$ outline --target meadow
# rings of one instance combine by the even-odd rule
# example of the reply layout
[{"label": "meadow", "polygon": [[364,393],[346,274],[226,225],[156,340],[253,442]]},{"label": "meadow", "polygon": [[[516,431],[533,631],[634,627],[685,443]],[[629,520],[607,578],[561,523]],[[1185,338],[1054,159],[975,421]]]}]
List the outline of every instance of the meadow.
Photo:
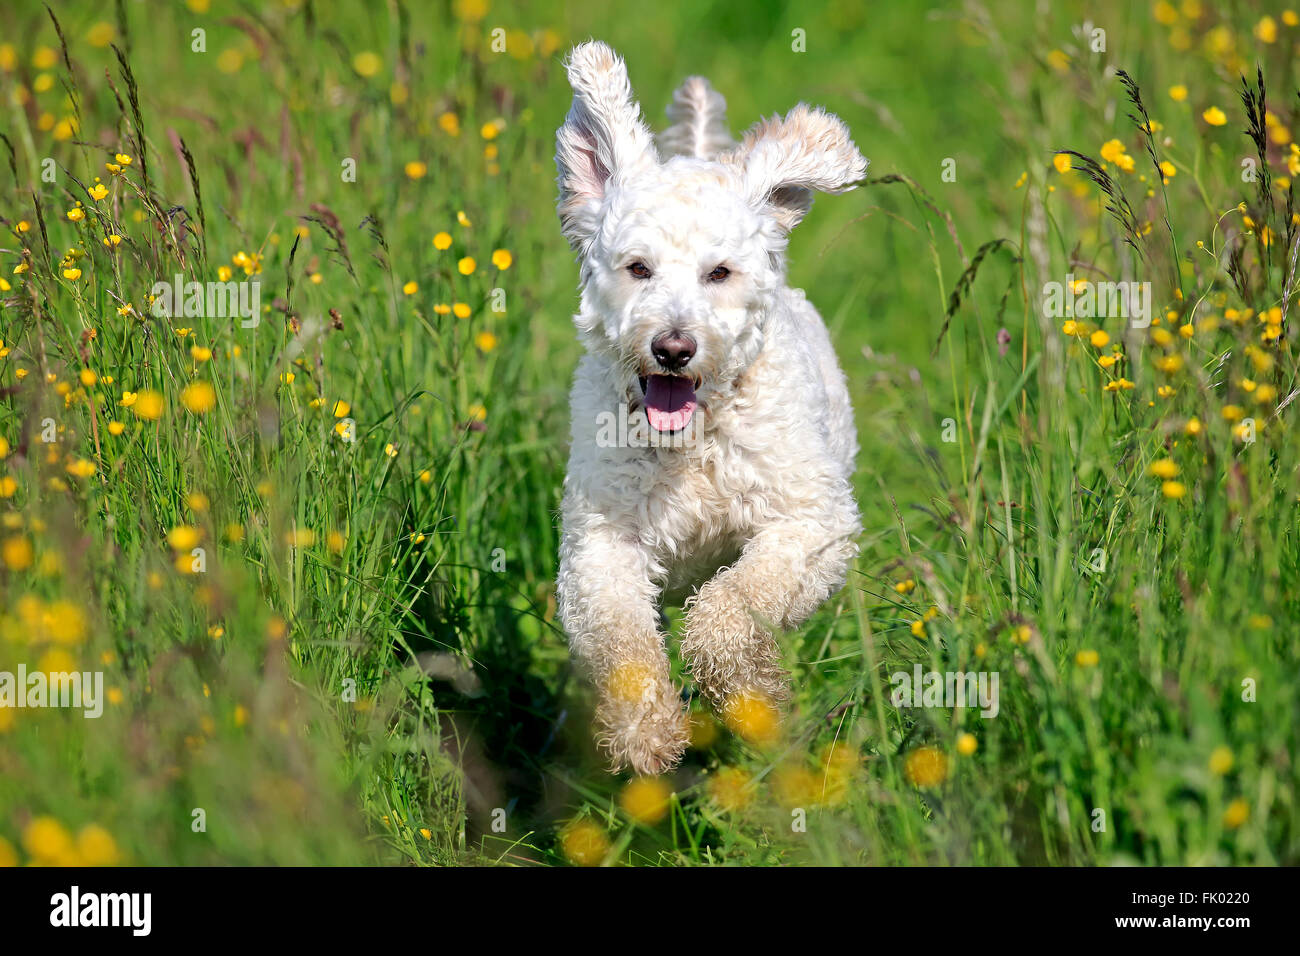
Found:
[{"label": "meadow", "polygon": [[[1290,343],[1300,232],[1291,179],[1300,173],[1297,12],[1260,2],[858,4],[840,0],[681,3],[310,2],[12,0],[0,19],[0,673],[102,673],[102,716],[69,707],[0,707],[0,864],[843,865],[1284,865],[1300,863],[1299,448],[1292,435],[1300,365]],[[562,55],[591,36],[619,49],[653,126],[681,78],[701,72],[727,97],[733,134],[804,99],[844,117],[871,166],[861,189],[819,201],[791,238],[790,278],[824,314],[852,390],[860,435],[861,554],[844,590],[781,644],[797,695],[778,726],[722,721],[695,702],[692,749],[676,772],[649,780],[607,773],[590,738],[591,695],[570,664],[554,601],[559,496],[566,458],[578,272],[555,219],[554,133],[570,103]],[[996,672],[997,716],[966,706],[897,707],[895,674]],[[1081,308],[1080,297],[1104,282],[1146,283],[1146,319]],[[184,290],[184,282],[256,285],[257,297],[217,308]]]}]

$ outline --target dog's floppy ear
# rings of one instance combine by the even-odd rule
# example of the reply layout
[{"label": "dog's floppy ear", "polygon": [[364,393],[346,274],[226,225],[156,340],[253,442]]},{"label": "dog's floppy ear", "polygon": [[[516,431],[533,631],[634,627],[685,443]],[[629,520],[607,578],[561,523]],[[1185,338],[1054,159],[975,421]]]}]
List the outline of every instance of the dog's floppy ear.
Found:
[{"label": "dog's floppy ear", "polygon": [[704,77],[694,76],[685,79],[673,94],[667,113],[671,125],[659,134],[656,141],[663,156],[680,155],[711,160],[736,145],[727,127],[725,100]]},{"label": "dog's floppy ear", "polygon": [[633,95],[624,62],[609,46],[596,40],[575,46],[567,60],[567,74],[574,93],[572,105],[563,125],[557,131],[558,209],[564,234],[574,248],[584,248],[596,230],[597,210],[609,184],[657,161],[652,138]]},{"label": "dog's floppy ear", "polygon": [[740,166],[745,190],[752,206],[772,216],[786,232],[799,223],[812,205],[814,191],[839,193],[851,190],[865,177],[868,161],[862,157],[852,140],[846,124],[836,116],[800,103],[783,118],[778,116],[760,122],[747,132],[740,146],[725,159]]}]

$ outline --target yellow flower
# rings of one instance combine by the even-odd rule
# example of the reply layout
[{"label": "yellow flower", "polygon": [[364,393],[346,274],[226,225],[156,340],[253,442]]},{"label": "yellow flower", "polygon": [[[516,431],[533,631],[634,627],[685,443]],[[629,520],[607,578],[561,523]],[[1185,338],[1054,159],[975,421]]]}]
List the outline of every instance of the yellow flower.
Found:
[{"label": "yellow flower", "polygon": [[0,545],[0,559],[9,570],[16,571],[26,570],[32,564],[34,553],[30,540],[22,536],[9,536]]},{"label": "yellow flower", "polygon": [[396,445],[392,443],[386,443],[384,451],[389,458],[395,458],[398,454],[398,450]]},{"label": "yellow flower", "polygon": [[497,338],[491,331],[481,331],[476,335],[475,340],[477,347],[482,351],[486,353],[495,349],[497,345]]},{"label": "yellow flower", "polygon": [[418,284],[414,281],[409,281],[403,285],[402,290],[405,295],[410,296],[415,294],[418,290]]},{"label": "yellow flower", "polygon": [[98,201],[104,199],[108,193],[108,188],[101,183],[97,183],[89,189],[89,194],[93,200]]},{"label": "yellow flower", "polygon": [[560,835],[560,847],[563,854],[573,865],[584,866],[593,866],[599,864],[610,851],[610,842],[603,828],[591,820],[580,820],[567,825]]},{"label": "yellow flower", "polygon": [[1168,94],[1173,101],[1177,102],[1181,102],[1185,101],[1188,95],[1188,90],[1186,86],[1182,84],[1177,84],[1169,88]]},{"label": "yellow flower", "polygon": [[73,267],[63,269],[62,273],[65,278],[71,281],[76,281],[81,277],[82,271],[80,268]]},{"label": "yellow flower", "polygon": [[661,777],[639,777],[628,782],[620,793],[619,803],[622,808],[633,820],[646,825],[655,825],[668,814],[672,792],[671,788]]},{"label": "yellow flower", "polygon": [[213,409],[216,404],[216,393],[214,388],[209,382],[201,381],[196,381],[185,388],[182,392],[180,398],[185,407],[195,414],[205,414]]},{"label": "yellow flower", "polygon": [[492,264],[499,270],[504,271],[510,268],[513,262],[513,256],[508,250],[502,249],[497,249],[492,253],[491,260]]},{"label": "yellow flower", "polygon": [[1186,493],[1186,486],[1181,482],[1174,480],[1169,480],[1162,483],[1162,492],[1165,497],[1174,500],[1182,499]]},{"label": "yellow flower", "polygon": [[1184,431],[1191,436],[1199,435],[1203,430],[1203,426],[1197,417],[1193,417],[1188,421],[1184,427]]},{"label": "yellow flower", "polygon": [[1065,153],[1056,153],[1053,159],[1053,164],[1058,173],[1063,174],[1069,171],[1072,167],[1071,156]]},{"label": "yellow flower", "polygon": [[413,180],[417,180],[424,177],[427,173],[428,169],[427,164],[421,161],[411,161],[405,164],[404,171],[407,177]]},{"label": "yellow flower", "polygon": [[70,856],[73,850],[72,837],[60,822],[49,816],[40,816],[33,819],[24,829],[22,836],[22,844],[32,858],[39,863],[51,863],[60,861]]},{"label": "yellow flower", "polygon": [[193,359],[197,362],[206,362],[210,360],[212,356],[212,349],[196,345],[190,347],[190,353]]},{"label": "yellow flower", "polygon": [[976,751],[979,743],[973,734],[963,732],[957,737],[956,748],[959,754],[963,756],[972,756]]},{"label": "yellow flower", "polygon": [[1223,126],[1227,121],[1227,117],[1223,110],[1215,106],[1207,109],[1203,112],[1202,116],[1205,122],[1212,126]]},{"label": "yellow flower", "polygon": [[172,549],[182,552],[188,552],[198,545],[201,538],[201,533],[196,527],[181,525],[171,529],[166,536],[167,543]]},{"label": "yellow flower", "polygon": [[345,418],[351,413],[351,407],[349,403],[342,400],[337,400],[333,407],[333,415],[337,418]]},{"label": "yellow flower", "polygon": [[1243,416],[1243,408],[1234,404],[1230,404],[1224,406],[1221,410],[1221,414],[1224,419],[1229,422],[1238,422]]},{"label": "yellow flower", "polygon": [[468,256],[459,260],[457,266],[458,270],[461,274],[466,276],[470,275],[475,271],[476,263],[473,258]]},{"label": "yellow flower", "polygon": [[1067,335],[1073,336],[1079,334],[1080,330],[1079,324],[1075,320],[1071,319],[1065,322],[1062,327],[1062,332]]},{"label": "yellow flower", "polygon": [[468,227],[472,225],[470,220],[463,210],[459,210],[457,213],[457,222],[463,227]]},{"label": "yellow flower", "polygon": [[383,66],[382,59],[375,53],[368,51],[364,51],[355,55],[352,62],[353,68],[357,74],[368,79],[379,73]]},{"label": "yellow flower", "polygon": [[895,591],[901,595],[905,595],[910,593],[916,588],[916,583],[914,579],[907,579],[897,583],[893,586]]},{"label": "yellow flower", "polygon": [[1241,826],[1248,820],[1250,813],[1248,802],[1241,798],[1236,798],[1226,808],[1223,815],[1223,825],[1230,829],[1235,829]]},{"label": "yellow flower", "polygon": [[302,548],[312,547],[315,543],[316,537],[314,530],[307,528],[294,528],[287,532],[285,536],[286,544],[291,547]]},{"label": "yellow flower", "polygon": [[460,135],[460,124],[458,116],[454,113],[450,112],[443,112],[438,119],[438,125],[443,131],[452,136],[456,137]]},{"label": "yellow flower", "polygon": [[780,805],[789,809],[814,805],[821,802],[821,777],[814,774],[808,767],[794,763],[787,763],[777,768],[772,775],[773,794]]},{"label": "yellow flower", "polygon": [[66,213],[68,220],[75,222],[81,221],[85,218],[85,214],[82,208],[78,207],[75,207]]},{"label": "yellow flower", "polygon": [[1103,348],[1110,342],[1110,338],[1108,334],[1101,330],[1096,330],[1090,337],[1090,341],[1093,346],[1097,348]]},{"label": "yellow flower", "polygon": [[165,411],[165,400],[163,395],[155,390],[147,389],[135,393],[132,401],[128,404],[125,400],[125,392],[123,406],[132,407],[137,417],[148,420],[158,420]]},{"label": "yellow flower", "polygon": [[69,463],[66,467],[66,471],[73,476],[78,477],[87,478],[95,474],[97,469],[95,464],[86,459],[82,458]]},{"label": "yellow flower", "polygon": [[1096,667],[1099,662],[1099,653],[1095,650],[1082,650],[1076,653],[1075,659],[1076,665],[1081,668],[1089,668]]},{"label": "yellow flower", "polygon": [[452,236],[448,233],[443,231],[434,235],[432,242],[434,247],[441,252],[449,248],[452,243]]},{"label": "yellow flower", "polygon": [[1266,15],[1257,23],[1253,31],[1255,36],[1262,42],[1267,44],[1271,44],[1275,42],[1277,38],[1277,22],[1270,16]]},{"label": "yellow flower", "polygon": [[471,314],[471,309],[466,303],[453,303],[451,310],[457,319],[467,319]]},{"label": "yellow flower", "polygon": [[119,855],[115,841],[106,829],[96,824],[89,824],[79,831],[76,842],[76,852],[83,864],[89,866],[110,866],[118,863]]},{"label": "yellow flower", "polygon": [[1176,175],[1177,171],[1175,166],[1170,162],[1168,160],[1160,162],[1159,167],[1163,175],[1167,178],[1171,178]]},{"label": "yellow flower", "polygon": [[1209,760],[1209,769],[1215,776],[1223,776],[1230,772],[1235,762],[1232,750],[1226,746],[1219,746],[1212,751]]},{"label": "yellow flower", "polygon": [[101,240],[106,247],[106,248],[113,249],[120,245],[122,241],[122,236],[115,234],[110,234]]},{"label": "yellow flower", "polygon": [[1167,458],[1158,460],[1152,463],[1149,468],[1149,472],[1152,476],[1163,479],[1168,479],[1176,477],[1180,473],[1180,468],[1175,462]]},{"label": "yellow flower", "polygon": [[754,795],[751,775],[742,769],[731,767],[724,767],[708,777],[708,790],[710,798],[721,809],[728,812],[738,812],[750,804]]},{"label": "yellow flower", "polygon": [[942,784],[948,775],[949,763],[947,756],[941,751],[931,746],[923,746],[908,753],[904,759],[904,775],[909,782],[918,787],[931,788]]},{"label": "yellow flower", "polygon": [[112,25],[103,21],[99,21],[92,26],[88,31],[86,35],[87,40],[93,47],[102,48],[108,46],[112,41],[114,37],[114,29]]},{"label": "yellow flower", "polygon": [[1125,148],[1123,143],[1117,139],[1111,139],[1103,144],[1100,149],[1100,155],[1104,161],[1116,164],[1118,164],[1120,157],[1125,154]]},{"label": "yellow flower", "polygon": [[123,153],[115,153],[115,162],[123,166],[129,166],[133,161],[132,157]]},{"label": "yellow flower", "polygon": [[742,692],[729,697],[723,707],[723,717],[726,724],[733,732],[753,744],[764,745],[772,743],[778,736],[780,724],[780,716],[775,706],[764,697],[749,693]]}]

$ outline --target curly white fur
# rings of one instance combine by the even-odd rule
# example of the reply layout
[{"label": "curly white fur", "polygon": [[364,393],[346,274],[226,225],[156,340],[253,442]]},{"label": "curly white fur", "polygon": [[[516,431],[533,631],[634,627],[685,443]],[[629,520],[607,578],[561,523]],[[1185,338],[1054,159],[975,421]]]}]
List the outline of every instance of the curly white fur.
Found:
[{"label": "curly white fur", "polygon": [[[574,104],[557,135],[558,205],[563,231],[580,256],[582,297],[575,323],[587,352],[578,367],[571,395],[572,444],[565,487],[558,587],[559,611],[574,653],[597,686],[599,738],[617,768],[630,764],[637,773],[658,773],[676,764],[688,742],[684,705],[670,679],[657,605],[685,599],[687,611],[681,650],[698,688],[718,706],[744,694],[778,702],[789,694],[773,631],[797,626],[844,583],[861,525],[850,482],[857,445],[848,392],[823,323],[802,292],[785,287],[786,235],[808,211],[813,191],[844,192],[865,176],[866,165],[840,119],[799,104],[787,116],[760,122],[736,147],[726,130],[723,98],[699,78],[690,78],[675,97],[674,126],[659,142],[675,154],[661,162],[620,58],[605,44],[590,41],[574,49],[567,64]],[[674,448],[604,440],[602,430],[615,415],[640,415],[649,400],[643,381],[666,370],[652,343],[667,332],[690,338],[696,349],[685,368],[697,402],[690,440]]]}]

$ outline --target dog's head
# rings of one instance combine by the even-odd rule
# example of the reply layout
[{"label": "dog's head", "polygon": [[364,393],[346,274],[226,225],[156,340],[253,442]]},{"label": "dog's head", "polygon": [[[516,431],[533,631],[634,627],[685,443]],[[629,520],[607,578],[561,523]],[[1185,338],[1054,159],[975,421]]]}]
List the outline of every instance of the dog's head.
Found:
[{"label": "dog's head", "polygon": [[582,299],[577,325],[587,347],[613,357],[630,400],[643,402],[650,426],[659,431],[679,431],[715,387],[733,379],[752,363],[762,348],[768,306],[784,284],[787,235],[811,208],[813,191],[844,192],[865,176],[866,164],[839,118],[801,104],[784,116],[760,122],[736,145],[726,129],[724,100],[700,77],[686,80],[667,111],[674,124],[660,136],[663,160],[633,96],[624,62],[605,44],[592,41],[574,48],[566,66],[575,97],[565,122],[557,134],[558,208],[564,234],[581,258]]}]

